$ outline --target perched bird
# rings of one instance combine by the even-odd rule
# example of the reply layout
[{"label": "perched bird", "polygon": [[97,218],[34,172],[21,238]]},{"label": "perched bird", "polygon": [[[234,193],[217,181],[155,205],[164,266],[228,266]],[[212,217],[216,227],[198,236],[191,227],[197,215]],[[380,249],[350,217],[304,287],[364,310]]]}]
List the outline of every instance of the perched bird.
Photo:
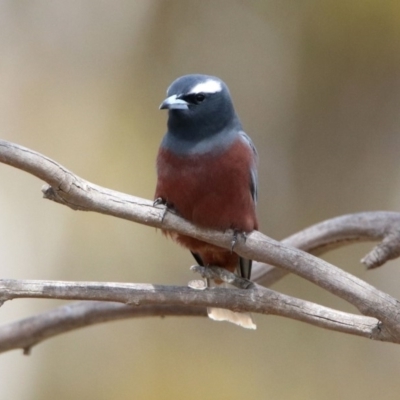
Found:
[{"label": "perched bird", "polygon": [[[257,152],[251,140],[242,129],[240,121],[235,111],[228,88],[224,82],[213,76],[194,74],[180,77],[171,84],[167,91],[167,98],[160,104],[160,109],[168,109],[168,129],[161,143],[157,158],[157,169],[158,179],[155,195],[155,204],[163,204],[197,226],[224,231],[232,228],[237,233],[248,233],[259,228],[256,215],[257,185]],[[233,252],[174,232],[165,232],[177,242],[191,251],[196,261],[202,266],[220,266],[249,280],[251,273],[251,260],[243,259]],[[226,320],[247,328],[256,329],[250,315],[214,308],[208,308],[208,316],[215,320]]]}]

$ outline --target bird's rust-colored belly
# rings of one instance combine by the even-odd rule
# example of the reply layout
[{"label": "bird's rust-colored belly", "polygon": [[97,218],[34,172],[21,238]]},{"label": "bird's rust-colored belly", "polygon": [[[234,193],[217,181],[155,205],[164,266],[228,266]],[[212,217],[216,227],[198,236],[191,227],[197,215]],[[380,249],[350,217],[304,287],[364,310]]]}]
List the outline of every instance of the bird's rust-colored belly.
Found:
[{"label": "bird's rust-colored belly", "polygon": [[[251,150],[239,140],[232,144],[228,150],[221,154],[216,155],[178,156],[165,149],[160,149],[157,160],[158,180],[155,197],[160,197],[166,201],[168,206],[174,208],[181,216],[199,226],[222,230],[233,229],[245,232],[250,232],[258,227],[255,211],[255,205],[250,191],[251,180],[250,171],[253,160]],[[211,257],[214,265],[237,264],[238,256],[220,248],[205,243],[189,237],[171,233],[172,238],[195,253],[200,253],[205,261]]]}]

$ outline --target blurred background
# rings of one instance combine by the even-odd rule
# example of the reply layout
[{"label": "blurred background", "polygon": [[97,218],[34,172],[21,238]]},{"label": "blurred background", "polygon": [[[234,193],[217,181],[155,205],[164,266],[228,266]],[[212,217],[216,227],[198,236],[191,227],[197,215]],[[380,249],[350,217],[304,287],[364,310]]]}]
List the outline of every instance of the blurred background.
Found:
[{"label": "blurred background", "polygon": [[[260,154],[260,197],[258,211],[262,232],[279,240],[309,225],[342,214],[378,209],[400,211],[400,5],[399,1],[313,0],[300,1],[258,0],[238,1],[192,0],[88,1],[4,1],[0,1],[0,137],[39,151],[96,184],[151,199],[156,183],[155,156],[165,130],[166,114],[157,110],[168,86],[178,76],[189,73],[204,73],[219,76],[227,83],[246,131],[253,139]],[[17,350],[0,356],[0,398],[16,400],[125,399],[399,399],[400,347],[329,331],[278,317],[255,316],[259,329],[254,333],[203,318],[177,318],[130,320],[96,326],[59,336],[35,347],[28,358]],[[185,285],[192,277],[192,256],[151,228],[93,213],[76,212],[41,198],[41,182],[28,174],[0,164],[0,276],[4,278],[135,282]],[[329,253],[326,259],[396,297],[400,297],[398,260],[368,273],[358,261],[372,246],[363,244]],[[352,312],[353,307],[292,275],[274,286],[275,290]],[[0,308],[0,325],[65,303],[45,300],[14,300]]]}]

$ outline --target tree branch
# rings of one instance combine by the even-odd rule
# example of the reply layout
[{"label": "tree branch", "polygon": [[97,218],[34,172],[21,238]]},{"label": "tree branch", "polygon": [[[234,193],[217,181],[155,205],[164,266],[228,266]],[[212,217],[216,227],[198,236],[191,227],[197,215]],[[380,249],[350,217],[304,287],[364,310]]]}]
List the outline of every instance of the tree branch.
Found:
[{"label": "tree branch", "polygon": [[[97,283],[93,282],[29,281],[2,280],[0,284],[0,292],[4,294],[3,300],[18,298],[54,298],[68,300],[84,299],[101,300],[100,302],[79,303],[61,307],[43,314],[10,324],[0,329],[0,352],[18,348],[27,349],[45,339],[70,330],[96,323],[131,317],[177,315],[205,315],[205,307],[217,306],[240,312],[251,312],[283,316],[312,324],[323,328],[352,334],[372,339],[398,343],[400,339],[392,337],[390,332],[374,318],[359,316],[335,310],[306,301],[294,298],[257,285],[248,290],[228,289],[195,290],[183,287],[142,284]],[[120,302],[128,305],[107,304],[103,301]]]},{"label": "tree branch", "polygon": [[[303,230],[287,238],[282,240],[282,243],[308,252],[315,255],[321,255],[328,251],[347,245],[359,242],[372,242],[379,241],[378,245],[360,261],[369,269],[378,267],[400,255],[400,213],[383,211],[376,211],[374,212],[367,212],[345,215],[321,222]],[[256,263],[253,268],[252,279],[266,286],[271,285],[289,273],[287,270],[279,269],[264,264]]]},{"label": "tree branch", "polygon": [[131,318],[145,317],[186,316],[207,316],[206,311],[204,307],[192,307],[168,305],[145,306],[137,307],[127,306],[123,304],[99,301],[83,301],[81,302],[71,303],[40,314],[17,321],[0,327],[0,353],[16,349],[23,349],[25,354],[29,354],[32,347],[49,338],[80,328],[89,326],[100,323]]},{"label": "tree branch", "polygon": [[[399,213],[377,212],[350,215],[336,218],[313,226],[279,243],[257,231],[248,235],[246,242],[240,240],[235,247],[235,253],[256,261],[254,277],[256,281],[270,284],[291,271],[353,304],[365,317],[344,313],[280,294],[258,286],[248,290],[228,290],[220,289],[200,291],[185,288],[145,285],[120,285],[110,284],[20,281],[0,280],[0,300],[21,297],[37,297],[134,302],[151,306],[156,314],[160,303],[184,307],[192,306],[197,307],[216,306],[235,310],[277,314],[300,320],[331,329],[398,343],[400,339],[400,306],[396,299],[338,268],[299,249],[319,254],[333,247],[357,241],[383,240],[363,261],[371,269],[400,254]],[[32,174],[49,183],[43,189],[44,197],[78,210],[94,211],[158,228],[175,231],[229,249],[233,232],[222,233],[196,227],[171,212],[165,213],[164,207],[153,207],[152,202],[95,185],[78,177],[54,161],[36,152],[8,142],[0,141],[0,161]],[[7,330],[7,326],[0,329],[0,336]],[[262,264],[274,265],[281,269],[267,267]]]}]

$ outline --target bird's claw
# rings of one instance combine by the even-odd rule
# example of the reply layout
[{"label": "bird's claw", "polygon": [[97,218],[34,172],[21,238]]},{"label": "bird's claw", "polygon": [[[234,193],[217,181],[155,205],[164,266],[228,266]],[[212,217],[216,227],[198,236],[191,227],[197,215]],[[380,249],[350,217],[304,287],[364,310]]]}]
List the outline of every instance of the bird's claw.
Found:
[{"label": "bird's claw", "polygon": [[231,247],[231,252],[233,252],[233,250],[237,242],[237,233],[235,230],[233,237],[232,236]]},{"label": "bird's claw", "polygon": [[160,197],[159,197],[155,199],[153,203],[154,208],[155,207],[161,204],[164,205],[166,205],[166,201]]},{"label": "bird's claw", "polygon": [[234,231],[231,243],[231,252],[233,252],[235,246],[238,241],[239,234],[243,239],[245,243],[247,239],[247,234],[244,232],[236,230],[234,230]]},{"label": "bird's claw", "polygon": [[168,206],[166,200],[160,197],[159,197],[154,200],[153,205],[155,207],[159,205],[164,205],[165,207],[161,216],[161,222],[163,222],[166,214],[168,210]]}]

